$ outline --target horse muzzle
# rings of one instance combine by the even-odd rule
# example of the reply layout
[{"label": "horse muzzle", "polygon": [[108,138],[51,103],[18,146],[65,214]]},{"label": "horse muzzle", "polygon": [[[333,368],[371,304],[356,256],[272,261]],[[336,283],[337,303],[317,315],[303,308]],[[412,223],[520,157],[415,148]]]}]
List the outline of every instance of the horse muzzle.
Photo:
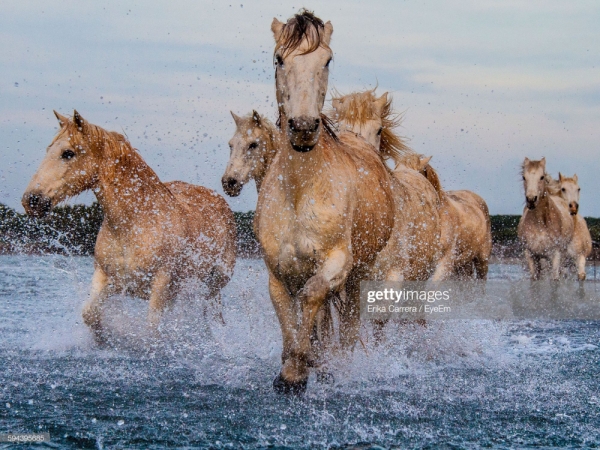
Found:
[{"label": "horse muzzle", "polygon": [[578,203],[570,203],[569,206],[569,211],[571,215],[575,215],[578,213],[578,209],[579,207]]},{"label": "horse muzzle", "polygon": [[304,116],[299,117],[288,120],[288,136],[293,149],[298,152],[304,153],[312,150],[318,141],[320,133],[320,128],[321,122],[320,118],[311,118]]},{"label": "horse muzzle", "polygon": [[232,177],[223,177],[221,181],[222,181],[222,186],[224,191],[228,196],[232,197],[236,197],[240,194],[243,187],[243,184],[239,182],[236,178]]},{"label": "horse muzzle", "polygon": [[28,215],[34,217],[44,217],[52,208],[52,201],[50,198],[38,193],[24,193],[22,200],[22,204],[27,214]]},{"label": "horse muzzle", "polygon": [[536,197],[526,197],[526,205],[529,210],[534,210],[537,204],[538,196],[534,196]]}]

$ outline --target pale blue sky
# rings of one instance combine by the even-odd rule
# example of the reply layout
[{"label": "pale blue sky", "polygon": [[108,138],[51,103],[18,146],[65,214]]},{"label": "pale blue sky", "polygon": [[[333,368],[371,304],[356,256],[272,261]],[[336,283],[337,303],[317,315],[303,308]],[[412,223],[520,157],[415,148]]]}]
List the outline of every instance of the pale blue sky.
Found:
[{"label": "pale blue sky", "polygon": [[[274,119],[271,20],[275,16],[284,21],[303,5],[334,25],[332,45],[335,55],[329,85],[345,92],[373,87],[378,81],[380,91],[392,91],[396,107],[405,112],[404,132],[415,150],[432,156],[446,189],[471,189],[485,197],[493,214],[521,214],[523,202],[518,166],[525,156],[535,159],[546,156],[550,173],[578,174],[582,188],[581,213],[600,217],[599,178],[600,112],[600,3],[596,1],[371,1],[337,1],[300,3],[296,1],[185,1],[169,2],[147,1],[11,1],[4,1],[0,21],[0,202],[20,209],[20,197],[57,128],[52,108],[69,115],[75,107],[88,120],[109,129],[123,131],[164,181],[176,179],[202,184],[220,191],[220,179],[228,157],[227,143],[235,128],[228,110],[244,115],[254,108]],[[255,209],[255,187],[249,184],[239,198],[227,200],[235,210]]]}]

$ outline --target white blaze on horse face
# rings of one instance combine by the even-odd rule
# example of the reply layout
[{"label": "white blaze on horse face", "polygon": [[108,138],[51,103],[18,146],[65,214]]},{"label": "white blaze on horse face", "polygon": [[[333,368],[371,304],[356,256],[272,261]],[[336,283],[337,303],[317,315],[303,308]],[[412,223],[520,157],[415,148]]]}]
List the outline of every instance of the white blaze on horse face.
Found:
[{"label": "white blaze on horse face", "polygon": [[[287,123],[282,125],[287,131],[290,141],[295,150],[302,151],[309,151],[317,143],[320,132],[320,118],[328,86],[329,64],[333,55],[328,46],[330,37],[333,30],[331,24],[327,21],[322,38],[322,44],[315,50],[307,54],[303,54],[308,48],[307,43],[303,43],[296,49],[286,54],[280,48],[275,55],[276,77],[276,94],[279,107],[285,116]],[[277,41],[278,33],[274,27],[274,33]]]},{"label": "white blaze on horse face", "polygon": [[45,157],[27,187],[22,202],[24,207],[28,213],[42,215],[52,207],[69,197],[74,196],[91,187],[96,177],[98,167],[90,150],[72,144],[72,137],[66,129],[67,119],[57,114],[61,123],[61,130],[47,149]]},{"label": "white blaze on horse face", "polygon": [[580,193],[580,188],[578,184],[578,179],[576,174],[572,178],[564,177],[559,173],[560,193],[561,197],[567,202],[569,209],[570,214],[574,215],[578,213]]},{"label": "white blaze on horse face", "polygon": [[545,158],[539,161],[531,161],[526,157],[523,167],[523,176],[526,204],[529,209],[533,209],[535,208],[545,192]]},{"label": "white blaze on horse face", "polygon": [[225,192],[231,196],[238,196],[243,187],[250,179],[254,179],[266,170],[267,158],[267,136],[264,129],[260,127],[260,116],[256,113],[251,117],[242,118],[232,114],[236,123],[236,131],[229,143],[231,151],[229,160],[224,174],[222,178],[222,185]]}]

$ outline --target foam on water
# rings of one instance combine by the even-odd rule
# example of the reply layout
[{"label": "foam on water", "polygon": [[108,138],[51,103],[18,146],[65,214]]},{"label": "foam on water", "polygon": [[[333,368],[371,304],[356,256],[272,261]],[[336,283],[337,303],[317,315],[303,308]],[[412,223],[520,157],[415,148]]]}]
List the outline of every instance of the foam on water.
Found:
[{"label": "foam on water", "polygon": [[[196,444],[222,446],[228,443],[257,447],[266,445],[303,446],[341,446],[366,442],[384,445],[491,445],[546,445],[598,443],[600,386],[591,368],[598,367],[598,327],[595,323],[466,321],[429,322],[428,326],[387,324],[383,344],[374,346],[372,331],[367,323],[361,327],[361,341],[350,355],[329,355],[328,360],[335,382],[322,385],[312,375],[306,396],[302,400],[281,398],[271,392],[270,384],[280,367],[281,341],[279,326],[268,295],[266,271],[261,260],[238,260],[234,278],[223,292],[223,324],[215,317],[212,305],[205,316],[201,286],[190,285],[163,318],[158,339],[146,327],[147,302],[121,296],[112,300],[105,315],[112,346],[108,349],[97,349],[80,318],[81,305],[86,298],[93,268],[91,258],[0,256],[0,353],[9,363],[0,377],[5,386],[1,391],[0,416],[6,422],[0,428],[29,430],[35,425],[71,436],[60,440],[62,446],[91,445],[167,446]],[[490,278],[511,280],[523,273],[519,267],[493,266]],[[62,425],[66,414],[80,417]],[[178,429],[179,437],[172,437],[168,429]]]}]

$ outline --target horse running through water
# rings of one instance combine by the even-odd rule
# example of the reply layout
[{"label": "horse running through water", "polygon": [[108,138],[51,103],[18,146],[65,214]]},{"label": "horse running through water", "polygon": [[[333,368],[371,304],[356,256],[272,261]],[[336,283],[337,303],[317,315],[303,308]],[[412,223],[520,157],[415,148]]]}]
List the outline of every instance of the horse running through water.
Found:
[{"label": "horse running through water", "polygon": [[259,192],[264,178],[277,152],[280,130],[272,123],[255,111],[250,114],[241,118],[232,112],[231,113],[236,125],[236,132],[229,142],[230,152],[230,157],[222,179],[222,187],[226,194],[233,197],[238,196],[245,184],[254,179],[256,184],[257,192]]},{"label": "horse running through water", "polygon": [[432,281],[441,281],[453,278],[472,278],[474,272],[477,279],[485,280],[487,277],[489,260],[492,248],[491,227],[489,212],[486,202],[479,195],[467,190],[444,191],[436,170],[429,164],[431,157],[426,158],[418,156],[405,161],[408,166],[420,172],[434,187],[440,198],[441,242],[441,258],[432,277]]},{"label": "horse running through water", "polygon": [[321,113],[327,88],[329,64],[333,55],[329,45],[333,28],[329,22],[325,24],[311,13],[303,11],[284,24],[274,18],[272,25],[275,42],[276,91],[282,130],[280,147],[261,185],[255,219],[255,230],[263,249],[268,270],[270,295],[281,326],[283,341],[282,368],[273,385],[277,392],[298,393],[305,390],[312,360],[310,338],[317,314],[331,293],[339,293],[340,339],[344,348],[350,348],[357,341],[359,324],[359,282],[369,275],[376,256],[385,246],[390,236],[394,221],[394,206],[390,185],[390,176],[377,152],[361,139],[355,138],[351,145],[338,140]]},{"label": "horse running through water", "polygon": [[72,120],[55,112],[60,124],[60,130],[48,148],[45,158],[31,180],[23,196],[22,203],[28,215],[42,216],[61,201],[90,189],[94,192],[105,216],[97,238],[94,255],[95,267],[90,296],[83,308],[83,319],[93,332],[98,343],[106,341],[102,323],[102,309],[110,295],[123,292],[149,300],[149,323],[156,331],[163,310],[176,296],[183,281],[187,279],[198,279],[206,283],[209,291],[208,298],[219,300],[220,290],[229,282],[235,263],[235,225],[233,215],[225,200],[215,192],[203,187],[176,181],[163,184],[123,135],[103,129],[86,121],[76,111]]},{"label": "horse running through water", "polygon": [[578,212],[579,208],[580,189],[578,182],[578,178],[576,174],[572,177],[566,177],[559,173],[558,186],[558,192],[561,198],[567,203],[570,213],[573,218],[574,224],[573,238],[568,245],[567,252],[568,257],[574,261],[579,281],[584,281],[586,277],[585,267],[587,258],[592,253],[592,241],[590,233],[585,220]]},{"label": "horse running through water", "polygon": [[[391,187],[395,201],[395,217],[393,233],[385,249],[378,255],[372,276],[375,280],[400,281],[423,281],[428,279],[433,271],[439,255],[440,224],[438,211],[439,201],[437,194],[430,183],[418,172],[401,164],[397,164],[393,174]],[[386,92],[378,99],[372,90],[332,98],[333,111],[332,115],[342,131],[339,139],[344,140],[350,134],[360,135],[377,150],[383,159],[392,159],[397,162],[404,160],[409,155],[416,155],[394,131],[400,124],[400,116],[394,114],[391,100]]]},{"label": "horse running through water", "polygon": [[566,254],[567,248],[573,237],[574,229],[574,221],[569,212],[567,202],[559,196],[550,195],[546,178],[546,158],[536,161],[525,158],[522,168],[522,175],[524,186],[526,205],[518,226],[518,236],[525,248],[525,258],[527,262],[532,280],[539,280],[541,273],[541,259],[551,260],[552,270],[551,275],[554,280],[559,280],[561,264]]}]

